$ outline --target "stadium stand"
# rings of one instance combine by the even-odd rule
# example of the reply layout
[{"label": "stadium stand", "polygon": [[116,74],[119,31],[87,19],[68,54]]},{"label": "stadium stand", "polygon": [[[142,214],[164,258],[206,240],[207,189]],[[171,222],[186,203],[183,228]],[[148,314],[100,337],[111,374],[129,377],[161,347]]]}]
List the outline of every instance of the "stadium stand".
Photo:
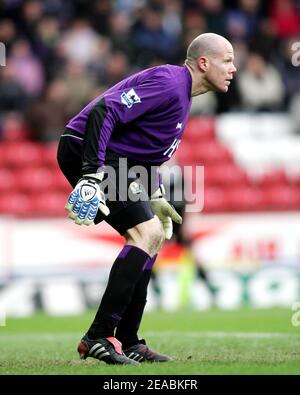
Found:
[{"label": "stadium stand", "polygon": [[[204,211],[208,213],[219,212],[236,212],[282,210],[294,210],[300,208],[300,165],[299,172],[295,172],[295,160],[299,160],[295,153],[300,152],[300,140],[292,134],[287,134],[284,140],[280,134],[276,137],[280,143],[276,144],[275,135],[265,136],[263,144],[257,128],[250,141],[249,136],[245,138],[241,132],[243,128],[248,132],[247,126],[249,122],[255,124],[248,115],[246,124],[240,121],[234,142],[224,137],[220,143],[219,135],[226,135],[226,129],[216,128],[214,118],[196,117],[191,118],[176,156],[178,162],[182,165],[204,165],[205,202]],[[16,143],[8,142],[1,142],[0,147],[1,164],[0,173],[0,213],[27,216],[60,216],[65,215],[63,209],[66,197],[71,189],[59,169],[56,160],[56,143],[46,144],[25,141]],[[275,122],[270,115],[270,123]],[[274,146],[279,152],[275,155]],[[232,115],[233,124],[237,122]],[[232,127],[231,123],[227,123],[228,128]],[[288,153],[282,151],[288,148]],[[273,149],[273,156],[269,154]],[[273,125],[275,132],[277,126]]]},{"label": "stadium stand", "polygon": [[[210,31],[225,35],[233,44],[238,72],[227,95],[212,93],[212,97],[194,103],[192,114],[176,157],[180,165],[205,165],[205,213],[300,209],[300,149],[299,122],[300,68],[291,61],[297,54],[291,50],[291,44],[300,41],[300,6],[297,0],[285,1],[286,10],[283,18],[279,1],[239,1],[159,0],[133,1],[117,0],[109,1],[33,0],[21,1],[4,2],[0,12],[0,41],[6,45],[6,67],[0,67],[0,214],[28,216],[64,216],[63,207],[70,188],[58,168],[56,157],[57,141],[68,119],[92,98],[127,75],[146,67],[164,63],[183,64],[185,56],[186,43],[202,32]],[[250,79],[260,92],[260,100],[248,101],[256,94],[245,89],[245,79]],[[46,199],[36,199],[37,193]]]}]

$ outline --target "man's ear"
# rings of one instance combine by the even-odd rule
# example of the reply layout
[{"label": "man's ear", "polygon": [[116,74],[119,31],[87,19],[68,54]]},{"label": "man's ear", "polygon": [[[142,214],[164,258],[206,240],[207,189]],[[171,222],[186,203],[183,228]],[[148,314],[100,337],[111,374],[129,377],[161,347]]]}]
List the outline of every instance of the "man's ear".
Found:
[{"label": "man's ear", "polygon": [[197,62],[198,66],[201,71],[206,72],[208,68],[209,62],[208,58],[204,56],[200,56],[197,60]]}]

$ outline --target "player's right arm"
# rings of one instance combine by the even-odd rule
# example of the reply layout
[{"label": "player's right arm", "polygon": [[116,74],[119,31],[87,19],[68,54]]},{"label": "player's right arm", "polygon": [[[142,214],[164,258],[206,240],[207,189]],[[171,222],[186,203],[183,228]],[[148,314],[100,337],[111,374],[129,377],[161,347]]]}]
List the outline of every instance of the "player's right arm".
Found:
[{"label": "player's right arm", "polygon": [[153,78],[146,80],[138,86],[127,86],[121,89],[112,89],[103,94],[90,110],[87,121],[83,144],[83,163],[82,170],[83,178],[79,182],[69,198],[66,208],[69,212],[69,217],[74,220],[77,224],[84,224],[88,225],[93,222],[97,212],[95,208],[97,205],[104,215],[109,215],[109,210],[105,203],[105,197],[101,187],[101,183],[105,168],[105,158],[106,148],[115,127],[119,124],[125,124],[132,121],[146,113],[154,110],[163,104],[166,106],[172,86],[169,82],[154,76]]}]

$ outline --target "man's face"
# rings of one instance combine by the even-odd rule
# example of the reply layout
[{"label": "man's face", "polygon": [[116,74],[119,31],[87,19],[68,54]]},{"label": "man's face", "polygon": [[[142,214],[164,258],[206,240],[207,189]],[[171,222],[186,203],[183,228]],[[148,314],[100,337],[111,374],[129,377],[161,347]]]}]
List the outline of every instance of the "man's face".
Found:
[{"label": "man's face", "polygon": [[233,61],[234,60],[233,49],[230,43],[224,43],[220,49],[214,54],[208,57],[208,65],[207,69],[205,73],[205,78],[206,82],[211,90],[215,91],[224,92],[226,93],[230,84],[230,80],[232,80],[233,76],[236,71]]}]

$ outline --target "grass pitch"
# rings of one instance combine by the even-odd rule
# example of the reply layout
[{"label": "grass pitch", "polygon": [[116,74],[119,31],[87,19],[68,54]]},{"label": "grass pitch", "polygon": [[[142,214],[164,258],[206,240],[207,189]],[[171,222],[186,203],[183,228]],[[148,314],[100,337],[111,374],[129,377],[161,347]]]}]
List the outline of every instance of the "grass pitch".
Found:
[{"label": "grass pitch", "polygon": [[176,361],[164,364],[142,364],[138,366],[112,366],[89,358],[85,361],[80,360],[76,351],[77,343],[90,324],[94,316],[94,312],[90,312],[78,317],[50,317],[40,314],[28,319],[8,319],[5,327],[0,327],[0,374],[5,375],[21,374],[25,375],[48,374],[55,375],[204,375],[211,374],[220,375],[229,374],[240,375],[275,374],[300,374],[300,327],[294,327],[291,322],[292,310],[282,309],[255,310],[251,308],[233,311],[212,310],[203,312],[182,311],[174,313],[158,312],[145,314],[139,336],[146,338],[151,348],[175,357]]}]

